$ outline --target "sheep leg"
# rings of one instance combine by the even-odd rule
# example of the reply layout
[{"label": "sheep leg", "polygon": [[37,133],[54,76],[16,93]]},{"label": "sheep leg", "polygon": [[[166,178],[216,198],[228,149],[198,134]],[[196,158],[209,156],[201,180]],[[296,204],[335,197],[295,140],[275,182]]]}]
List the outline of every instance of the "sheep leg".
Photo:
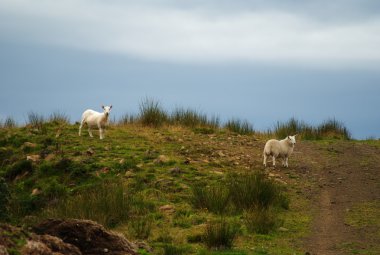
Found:
[{"label": "sheep leg", "polygon": [[286,157],[285,160],[285,167],[288,167],[288,157]]},{"label": "sheep leg", "polygon": [[264,156],[263,163],[264,167],[266,167],[267,163],[267,156],[264,152],[263,158]]},{"label": "sheep leg", "polygon": [[275,165],[276,157],[274,156],[272,156],[273,163],[273,167],[275,167]]},{"label": "sheep leg", "polygon": [[282,159],[282,166],[285,167],[286,167],[286,162],[287,158],[283,158],[285,159]]},{"label": "sheep leg", "polygon": [[104,137],[104,130],[101,128],[99,128],[99,131],[100,139],[103,139]]},{"label": "sheep leg", "polygon": [[90,137],[94,137],[93,136],[90,125],[88,125],[88,132],[90,136]]},{"label": "sheep leg", "polygon": [[79,136],[81,136],[81,130],[83,126],[84,122],[84,119],[83,118],[79,127]]},{"label": "sheep leg", "polygon": [[100,139],[103,139],[104,137],[104,130],[101,124],[102,123],[98,123],[98,126]]}]

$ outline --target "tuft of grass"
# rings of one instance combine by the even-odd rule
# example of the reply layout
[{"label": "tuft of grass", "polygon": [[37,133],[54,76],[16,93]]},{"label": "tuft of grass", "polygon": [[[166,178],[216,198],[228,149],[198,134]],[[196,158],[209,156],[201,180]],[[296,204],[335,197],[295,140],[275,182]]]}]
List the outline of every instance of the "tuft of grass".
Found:
[{"label": "tuft of grass", "polygon": [[159,127],[166,123],[169,118],[167,113],[162,107],[160,102],[153,99],[145,98],[140,104],[139,109],[140,107],[139,120],[143,126],[148,126],[155,127]]},{"label": "tuft of grass", "polygon": [[170,117],[170,123],[174,125],[180,125],[185,127],[194,128],[201,128],[199,127],[214,129],[218,128],[220,124],[219,118],[215,116],[209,119],[207,115],[197,111],[196,110],[180,108],[177,107],[171,114]]},{"label": "tuft of grass", "polygon": [[231,202],[232,201],[237,211],[248,210],[252,208],[267,208],[278,203],[282,204],[281,200],[287,198],[283,195],[279,185],[269,178],[263,173],[257,171],[252,173],[237,174],[233,174],[229,175],[228,180],[231,198]]},{"label": "tuft of grass", "polygon": [[210,222],[206,225],[206,229],[203,237],[203,241],[209,249],[215,249],[220,250],[227,249],[231,249],[233,245],[234,240],[237,235],[239,230],[238,226],[227,222],[224,218],[222,220]]},{"label": "tuft of grass", "polygon": [[254,233],[263,234],[267,234],[273,230],[278,226],[280,222],[277,217],[277,215],[272,209],[258,208],[251,208],[253,209],[246,210],[243,215],[243,219],[246,226],[249,232]]},{"label": "tuft of grass", "polygon": [[278,139],[282,139],[288,136],[289,135],[293,135],[298,133],[302,133],[302,130],[308,126],[304,123],[294,118],[292,118],[287,121],[288,122],[279,122],[279,121],[275,124],[273,132]]},{"label": "tuft of grass", "polygon": [[147,239],[150,235],[152,229],[153,223],[153,218],[148,215],[145,215],[141,216],[134,216],[134,217],[130,219],[129,226],[131,230],[132,231],[130,231],[133,236],[138,239]]},{"label": "tuft of grass", "polygon": [[300,134],[304,140],[308,140],[333,139],[351,140],[351,135],[349,131],[342,122],[340,122],[335,119],[329,119],[323,122],[322,124],[315,126],[310,125],[302,121],[300,121],[294,118],[290,118],[287,122],[277,122],[274,127],[273,131],[269,131],[272,133],[279,139],[283,139],[289,135]]},{"label": "tuft of grass", "polygon": [[169,243],[162,245],[163,250],[163,254],[166,255],[177,255],[188,254],[190,250],[189,247],[183,246],[177,246],[173,244]]},{"label": "tuft of grass", "polygon": [[56,124],[68,124],[70,123],[70,119],[68,115],[59,111],[55,111],[49,116],[48,121],[49,122]]},{"label": "tuft of grass", "polygon": [[10,203],[11,195],[8,185],[5,180],[4,178],[0,177],[0,222],[4,221],[9,219]]},{"label": "tuft of grass", "polygon": [[33,112],[29,112],[28,115],[28,123],[31,127],[36,129],[40,131],[43,131],[44,129],[45,118],[41,115],[37,113]]},{"label": "tuft of grass", "polygon": [[226,186],[222,184],[214,184],[216,185],[206,187],[198,185],[192,188],[192,203],[196,208],[205,209],[211,212],[218,214],[223,214],[227,211],[230,199],[230,193]]},{"label": "tuft of grass", "polygon": [[4,128],[15,128],[17,125],[16,121],[11,117],[8,116],[4,121],[3,123],[0,123],[0,126]]},{"label": "tuft of grass", "polygon": [[125,125],[132,124],[136,123],[138,118],[134,115],[133,114],[129,114],[125,113],[127,114],[122,115],[118,121],[117,122],[118,125]]},{"label": "tuft of grass", "polygon": [[233,132],[244,135],[250,134],[254,133],[254,130],[252,124],[251,124],[247,121],[242,121],[238,119],[232,119],[230,120],[229,120],[225,123],[224,128],[232,132]]},{"label": "tuft of grass", "polygon": [[338,121],[334,118],[332,119],[328,119],[318,126],[317,130],[319,134],[323,137],[325,137],[337,139],[349,140],[351,139],[351,135],[349,131],[342,122]]},{"label": "tuft of grass", "polygon": [[113,227],[128,220],[133,202],[131,196],[125,186],[120,182],[112,183],[104,182],[99,185],[82,191],[62,201],[57,205],[48,208],[46,211],[44,216],[56,218],[68,218],[91,219],[107,227]]}]

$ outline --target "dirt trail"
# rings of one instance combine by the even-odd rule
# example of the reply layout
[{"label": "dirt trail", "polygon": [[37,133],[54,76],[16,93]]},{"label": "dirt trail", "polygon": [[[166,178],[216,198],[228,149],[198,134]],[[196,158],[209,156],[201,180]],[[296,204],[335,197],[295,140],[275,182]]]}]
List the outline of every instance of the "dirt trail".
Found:
[{"label": "dirt trail", "polygon": [[[321,146],[320,151],[315,152],[315,148],[309,148],[307,144],[303,145],[301,149],[317,162],[323,162],[318,172],[312,174],[311,178],[315,178],[319,190],[314,191],[313,199],[313,203],[316,213],[312,227],[311,234],[305,241],[305,249],[312,255],[366,254],[375,254],[373,253],[364,253],[370,250],[377,249],[380,242],[378,235],[376,233],[377,229],[365,228],[355,228],[345,223],[345,218],[347,214],[352,208],[353,205],[369,201],[380,200],[380,187],[379,183],[380,171],[379,172],[380,160],[379,155],[380,149],[369,145],[350,143],[334,143],[333,145],[325,147]],[[347,246],[351,245],[360,250],[355,253],[349,252]]]}]

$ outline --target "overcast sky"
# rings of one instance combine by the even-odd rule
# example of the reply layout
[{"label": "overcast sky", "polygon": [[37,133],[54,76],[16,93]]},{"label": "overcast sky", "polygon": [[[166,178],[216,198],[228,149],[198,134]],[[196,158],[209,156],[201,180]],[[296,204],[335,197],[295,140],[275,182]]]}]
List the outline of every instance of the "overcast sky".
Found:
[{"label": "overcast sky", "polygon": [[139,102],[146,97],[156,98],[168,109],[178,106],[190,107],[211,115],[217,114],[223,119],[235,117],[248,120],[258,129],[270,128],[278,120],[286,120],[293,116],[313,124],[334,117],[344,122],[356,138],[380,137],[380,1],[374,0],[297,1],[293,0],[270,1],[214,0],[116,1],[76,0],[54,1],[0,0],[0,119],[10,115],[23,122],[28,111],[35,111],[47,114],[59,110],[68,113],[73,121],[79,119],[82,111],[87,108],[99,109],[101,104],[114,104],[114,116],[137,111]]}]

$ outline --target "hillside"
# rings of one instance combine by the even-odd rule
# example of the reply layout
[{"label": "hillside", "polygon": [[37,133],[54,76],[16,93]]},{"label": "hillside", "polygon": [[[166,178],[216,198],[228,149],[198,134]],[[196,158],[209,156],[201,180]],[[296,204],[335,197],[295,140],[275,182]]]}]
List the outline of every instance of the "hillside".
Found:
[{"label": "hillside", "polygon": [[[223,130],[214,130],[206,128],[186,128],[175,125],[156,128],[145,127],[135,124],[108,127],[105,139],[90,138],[86,132],[78,138],[78,125],[47,123],[42,127],[0,128],[0,175],[4,178],[1,184],[3,204],[1,219],[14,225],[33,226],[47,218],[82,218],[94,220],[113,230],[122,234],[132,241],[143,240],[139,254],[306,254],[380,254],[380,186],[379,181],[380,141],[317,140],[312,141],[299,138],[287,169],[280,166],[263,169],[261,155],[267,136],[262,134],[241,135]],[[238,204],[239,199],[251,199],[243,194],[257,194],[246,185],[251,180],[268,188],[269,192],[258,195],[260,201],[250,208]],[[220,232],[223,237],[221,241],[214,241]],[[244,185],[247,189],[237,190]]]}]

